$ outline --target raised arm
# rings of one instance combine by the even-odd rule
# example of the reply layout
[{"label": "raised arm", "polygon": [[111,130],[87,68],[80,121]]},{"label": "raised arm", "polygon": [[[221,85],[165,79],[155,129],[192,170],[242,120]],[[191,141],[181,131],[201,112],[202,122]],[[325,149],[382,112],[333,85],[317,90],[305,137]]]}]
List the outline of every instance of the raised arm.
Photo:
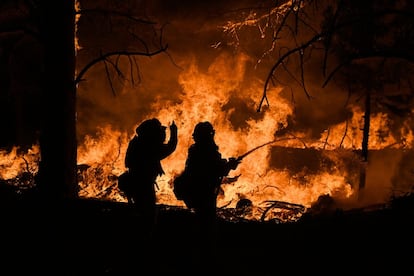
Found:
[{"label": "raised arm", "polygon": [[170,135],[169,140],[167,144],[164,144],[163,150],[161,154],[161,159],[163,159],[167,157],[175,151],[178,141],[178,130],[176,125],[174,121],[173,121],[169,128],[170,128]]}]

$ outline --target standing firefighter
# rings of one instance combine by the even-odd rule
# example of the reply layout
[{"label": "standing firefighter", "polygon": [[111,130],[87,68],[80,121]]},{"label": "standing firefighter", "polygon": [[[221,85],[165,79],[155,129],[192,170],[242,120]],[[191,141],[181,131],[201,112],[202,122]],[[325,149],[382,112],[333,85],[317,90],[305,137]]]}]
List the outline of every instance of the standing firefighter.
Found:
[{"label": "standing firefighter", "polygon": [[143,121],[136,129],[136,134],[129,142],[125,158],[125,165],[128,170],[128,183],[130,184],[127,191],[125,191],[128,201],[134,205],[146,224],[151,230],[156,221],[156,193],[155,189],[156,183],[156,178],[164,174],[160,161],[172,154],[175,151],[177,143],[177,127],[174,122],[170,126],[170,137],[168,143],[164,143],[166,136],[166,127],[162,125],[158,119],[153,118]]},{"label": "standing firefighter", "polygon": [[195,211],[196,220],[194,232],[194,243],[197,250],[193,254],[194,262],[196,269],[195,273],[199,273],[198,268],[213,269],[215,262],[215,247],[217,231],[216,216],[216,207],[218,192],[222,183],[223,177],[227,176],[230,171],[236,169],[240,161],[235,158],[223,159],[214,139],[215,132],[211,123],[207,121],[198,123],[195,127],[192,135],[194,142],[189,148],[184,171],[181,175],[184,176],[181,180],[188,185],[188,194],[182,198],[187,206]]},{"label": "standing firefighter", "polygon": [[216,209],[217,197],[223,178],[229,174],[230,170],[235,170],[240,161],[235,158],[226,159],[222,158],[219,148],[216,144],[214,139],[215,131],[211,123],[207,121],[196,124],[193,133],[194,142],[189,148],[185,166],[185,170],[191,180],[192,189],[190,198],[186,202],[187,206],[194,209],[201,221],[209,223],[214,222],[216,215]]}]

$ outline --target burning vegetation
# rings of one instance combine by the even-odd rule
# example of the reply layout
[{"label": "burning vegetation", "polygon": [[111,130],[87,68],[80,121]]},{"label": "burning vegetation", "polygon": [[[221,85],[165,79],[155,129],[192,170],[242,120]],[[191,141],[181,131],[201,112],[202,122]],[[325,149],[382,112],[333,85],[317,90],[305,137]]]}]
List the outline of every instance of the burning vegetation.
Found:
[{"label": "burning vegetation", "polygon": [[[409,192],[412,187],[401,185],[409,182],[411,174],[401,175],[401,166],[413,155],[409,147],[397,148],[394,137],[380,138],[376,135],[373,126],[372,145],[379,147],[370,151],[371,162],[364,164],[361,160],[356,144],[361,140],[357,117],[362,117],[361,113],[355,112],[355,125],[345,122],[334,127],[323,136],[316,140],[309,139],[302,133],[277,134],[287,126],[287,119],[292,113],[292,107],[276,93],[271,94],[272,106],[258,118],[250,118],[237,129],[232,126],[232,118],[242,117],[249,113],[254,114],[254,105],[245,106],[242,114],[238,114],[238,103],[254,102],[247,93],[243,93],[244,89],[254,89],[239,87],[238,101],[234,101],[234,107],[222,110],[222,102],[232,103],[232,95],[225,92],[236,89],[238,77],[242,79],[244,72],[233,76],[217,74],[203,74],[193,68],[182,78],[184,90],[179,102],[166,105],[162,102],[154,102],[152,115],[167,123],[173,120],[179,123],[179,142],[176,152],[163,162],[166,174],[158,179],[158,188],[157,194],[159,204],[175,206],[184,206],[181,202],[176,200],[172,192],[171,182],[174,176],[183,169],[186,151],[191,139],[191,129],[199,120],[210,120],[215,124],[218,144],[225,156],[237,156],[249,151],[256,145],[265,144],[270,140],[274,141],[244,157],[239,167],[231,177],[238,176],[236,181],[223,184],[218,203],[222,215],[239,219],[287,221],[296,220],[305,212],[310,210],[347,209],[387,202],[396,192]],[[117,177],[125,170],[124,161],[126,146],[131,136],[130,132],[117,130],[108,126],[100,128],[94,135],[86,136],[78,148],[78,169],[79,197],[84,198],[93,198],[112,201],[127,202],[117,187]],[[27,153],[19,155],[17,150],[2,155],[2,179],[8,183],[23,188],[32,187],[37,163],[39,159],[36,146]],[[361,166],[365,166],[364,171],[367,177],[366,186],[360,189]],[[379,116],[372,119],[372,125],[386,125],[385,116]],[[350,130],[344,140],[342,129],[346,128],[347,123]]]},{"label": "burning vegetation", "polygon": [[[118,176],[123,172],[126,147],[137,125],[146,118],[157,117],[165,126],[175,121],[178,127],[178,143],[176,151],[162,162],[166,173],[158,179],[157,201],[161,205],[184,207],[183,203],[175,198],[172,189],[172,180],[184,167],[187,150],[191,142],[191,131],[198,122],[210,121],[216,130],[216,141],[224,157],[240,156],[262,145],[244,157],[241,164],[222,186],[218,201],[220,215],[227,218],[277,222],[296,221],[306,212],[324,213],[386,204],[396,197],[411,194],[414,181],[413,129],[410,84],[391,80],[397,76],[399,61],[392,60],[385,68],[385,61],[376,59],[361,60],[366,47],[357,55],[348,43],[358,41],[357,36],[345,41],[349,28],[338,30],[348,15],[328,0],[325,4],[325,18],[320,13],[311,24],[301,20],[306,13],[314,10],[314,1],[284,1],[279,5],[251,7],[249,13],[234,9],[224,15],[219,12],[230,8],[214,3],[214,16],[202,13],[201,8],[193,4],[198,17],[186,17],[181,14],[191,9],[172,8],[167,10],[157,1],[146,6],[148,12],[159,13],[157,18],[145,17],[145,22],[157,27],[155,20],[164,19],[170,23],[161,37],[169,43],[168,55],[149,55],[166,51],[164,43],[154,51],[146,49],[146,55],[132,58],[138,51],[137,46],[147,48],[141,40],[132,42],[125,37],[137,30],[120,19],[124,14],[117,12],[117,20],[104,26],[96,23],[109,18],[108,13],[96,15],[95,20],[88,19],[85,12],[103,10],[91,1],[77,1],[76,41],[78,69],[77,90],[77,180],[79,197],[119,202],[127,202],[117,186]],[[40,159],[39,145],[35,143],[23,150],[18,146],[0,152],[0,177],[3,184],[15,187],[17,193],[34,188]],[[339,58],[358,56],[347,68]],[[334,78],[331,73],[343,67],[343,74]],[[371,41],[373,48],[386,40],[387,35],[383,34],[383,41]],[[392,14],[379,20],[394,23]],[[103,34],[115,35],[117,39],[104,39]],[[95,63],[90,63],[96,53],[101,53]],[[323,76],[318,75],[315,68],[323,68]],[[379,13],[377,5],[372,4],[374,13]],[[362,85],[372,83],[370,90]],[[114,52],[121,45],[125,50]],[[327,55],[336,51],[335,58]],[[24,88],[14,87],[18,93]],[[380,64],[383,71],[376,71]],[[283,28],[294,25],[298,28]],[[338,63],[330,64],[333,59]]]}]

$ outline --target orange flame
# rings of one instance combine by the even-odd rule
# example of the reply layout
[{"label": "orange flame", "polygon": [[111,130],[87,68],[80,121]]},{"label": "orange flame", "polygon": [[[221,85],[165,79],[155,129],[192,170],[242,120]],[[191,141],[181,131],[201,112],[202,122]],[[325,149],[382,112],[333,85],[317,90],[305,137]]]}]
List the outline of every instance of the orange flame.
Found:
[{"label": "orange flame", "polygon": [[[166,174],[158,179],[158,203],[183,206],[182,202],[176,200],[171,190],[171,180],[183,169],[188,147],[192,142],[191,133],[196,123],[207,120],[213,123],[216,129],[216,141],[224,158],[236,157],[256,146],[275,139],[275,132],[288,124],[288,116],[294,112],[291,104],[278,95],[283,88],[275,89],[268,94],[268,99],[273,105],[258,116],[255,112],[257,99],[252,98],[262,89],[260,80],[255,80],[248,84],[242,81],[245,77],[245,67],[249,57],[243,55],[235,56],[223,55],[210,66],[207,72],[202,72],[193,61],[180,76],[179,81],[183,91],[178,101],[166,103],[161,101],[154,102],[151,109],[155,111],[147,117],[158,117],[167,126],[174,120],[178,126],[179,141],[176,152],[163,161]],[[321,168],[317,174],[307,172],[306,166],[299,172],[293,173],[285,169],[277,169],[272,164],[272,150],[272,146],[267,146],[246,157],[238,168],[231,176],[241,174],[235,183],[223,185],[224,194],[219,197],[218,205],[234,207],[239,199],[248,198],[257,206],[268,200],[277,200],[301,204],[308,208],[322,195],[331,195],[344,204],[355,205],[359,199],[357,183],[359,178],[360,160],[352,150],[359,149],[362,138],[361,124],[364,112],[354,107],[352,120],[348,124],[344,122],[333,127],[317,140],[308,139],[305,133],[296,132],[282,137],[277,137],[274,146],[289,148],[313,148],[323,152],[324,157],[333,163],[329,168]],[[108,163],[107,157],[112,156],[112,174],[118,175],[123,169],[123,159],[128,140],[126,135],[106,128],[97,142],[85,147],[80,147],[80,159],[88,163],[92,156],[102,156],[93,161],[98,164]],[[408,148],[412,143],[412,135],[406,136],[405,141],[398,141],[392,135],[379,139],[374,131],[386,128],[387,116],[379,113],[371,118],[371,134],[370,147],[376,150],[391,145]],[[245,103],[245,114],[241,114],[236,108],[227,104],[238,99]],[[84,195],[96,196],[96,192],[88,191],[99,185],[90,183],[83,188]],[[346,170],[347,163],[352,163],[353,170]],[[113,198],[120,199],[118,195],[113,194]],[[114,150],[111,154],[108,149]]]},{"label": "orange flame", "polygon": [[[246,65],[249,61],[248,57],[243,55],[223,55],[213,62],[206,72],[199,69],[194,60],[178,78],[183,92],[175,102],[154,101],[148,117],[157,117],[167,127],[174,120],[178,126],[178,143],[176,151],[162,162],[165,172],[158,180],[157,200],[161,204],[183,206],[183,202],[175,200],[170,181],[183,169],[188,149],[192,142],[191,134],[194,127],[198,122],[207,120],[213,123],[216,130],[216,141],[224,158],[236,157],[259,145],[276,139],[274,144],[261,148],[246,157],[239,166],[230,176],[240,175],[236,182],[222,186],[224,192],[218,199],[218,206],[234,207],[240,199],[249,198],[257,208],[268,200],[275,200],[300,204],[308,208],[322,195],[330,195],[344,206],[355,206],[372,202],[362,202],[358,189],[359,170],[365,166],[354,151],[360,149],[362,135],[363,111],[354,107],[352,120],[333,126],[317,139],[309,139],[305,133],[292,132],[280,137],[275,137],[275,133],[288,125],[288,117],[293,115],[293,106],[281,96],[282,88],[275,88],[267,93],[271,106],[261,113],[256,112],[256,104],[262,88],[262,80],[251,78],[250,83],[245,82]],[[124,133],[108,125],[100,128],[97,134],[86,138],[84,143],[78,146],[79,182],[81,197],[101,198],[126,202],[125,198],[118,190],[116,184],[117,177],[125,170],[124,159],[126,148],[132,133]],[[413,135],[408,126],[400,131],[404,140],[400,141],[388,131],[388,119],[386,114],[378,114],[371,117],[370,149],[379,150],[389,147],[412,149]],[[319,167],[317,172],[310,172],[311,165],[302,160],[305,165],[293,172],[286,167],[279,167],[275,164],[285,164],[287,160],[276,160],[275,149],[315,149],[329,165]],[[387,176],[381,175],[382,180],[371,176],[373,173],[368,170],[367,176],[372,177],[372,182],[368,181],[365,194],[369,191],[379,194],[370,199],[375,202],[382,201],[390,188],[392,175],[391,171]],[[25,168],[26,162],[17,157],[17,153],[14,149],[11,153],[2,153],[0,165],[10,167],[0,175],[3,179],[12,177]],[[38,161],[31,155],[38,152],[37,146],[26,160],[29,164]],[[393,162],[397,164],[402,159],[402,155],[395,155]],[[380,129],[387,134],[379,136],[376,132]],[[243,111],[237,110],[242,105]],[[379,166],[378,162],[372,164]]]}]

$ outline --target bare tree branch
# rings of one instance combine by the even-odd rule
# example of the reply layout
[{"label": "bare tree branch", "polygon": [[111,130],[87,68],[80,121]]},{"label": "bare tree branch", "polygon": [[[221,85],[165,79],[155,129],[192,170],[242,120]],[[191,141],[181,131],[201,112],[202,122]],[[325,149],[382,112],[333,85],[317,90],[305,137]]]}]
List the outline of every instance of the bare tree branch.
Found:
[{"label": "bare tree branch", "polygon": [[75,84],[77,84],[83,80],[83,77],[89,69],[100,62],[104,62],[109,60],[107,59],[113,56],[124,56],[128,57],[133,56],[145,56],[150,57],[161,53],[166,51],[168,47],[168,45],[164,45],[166,46],[163,46],[159,49],[152,52],[146,52],[124,51],[119,51],[111,52],[104,54],[97,58],[89,62],[79,73],[75,79]]},{"label": "bare tree branch", "polygon": [[[269,83],[272,78],[273,75],[276,70],[284,61],[286,59],[291,55],[295,53],[299,52],[305,49],[310,45],[315,42],[321,39],[322,35],[317,35],[305,43],[295,48],[290,50],[281,56],[273,66],[270,70],[268,75],[265,81],[263,95],[258,108],[257,110],[260,111],[264,100],[266,98],[266,94],[268,89]],[[308,98],[309,97],[311,95],[307,94]]]}]

